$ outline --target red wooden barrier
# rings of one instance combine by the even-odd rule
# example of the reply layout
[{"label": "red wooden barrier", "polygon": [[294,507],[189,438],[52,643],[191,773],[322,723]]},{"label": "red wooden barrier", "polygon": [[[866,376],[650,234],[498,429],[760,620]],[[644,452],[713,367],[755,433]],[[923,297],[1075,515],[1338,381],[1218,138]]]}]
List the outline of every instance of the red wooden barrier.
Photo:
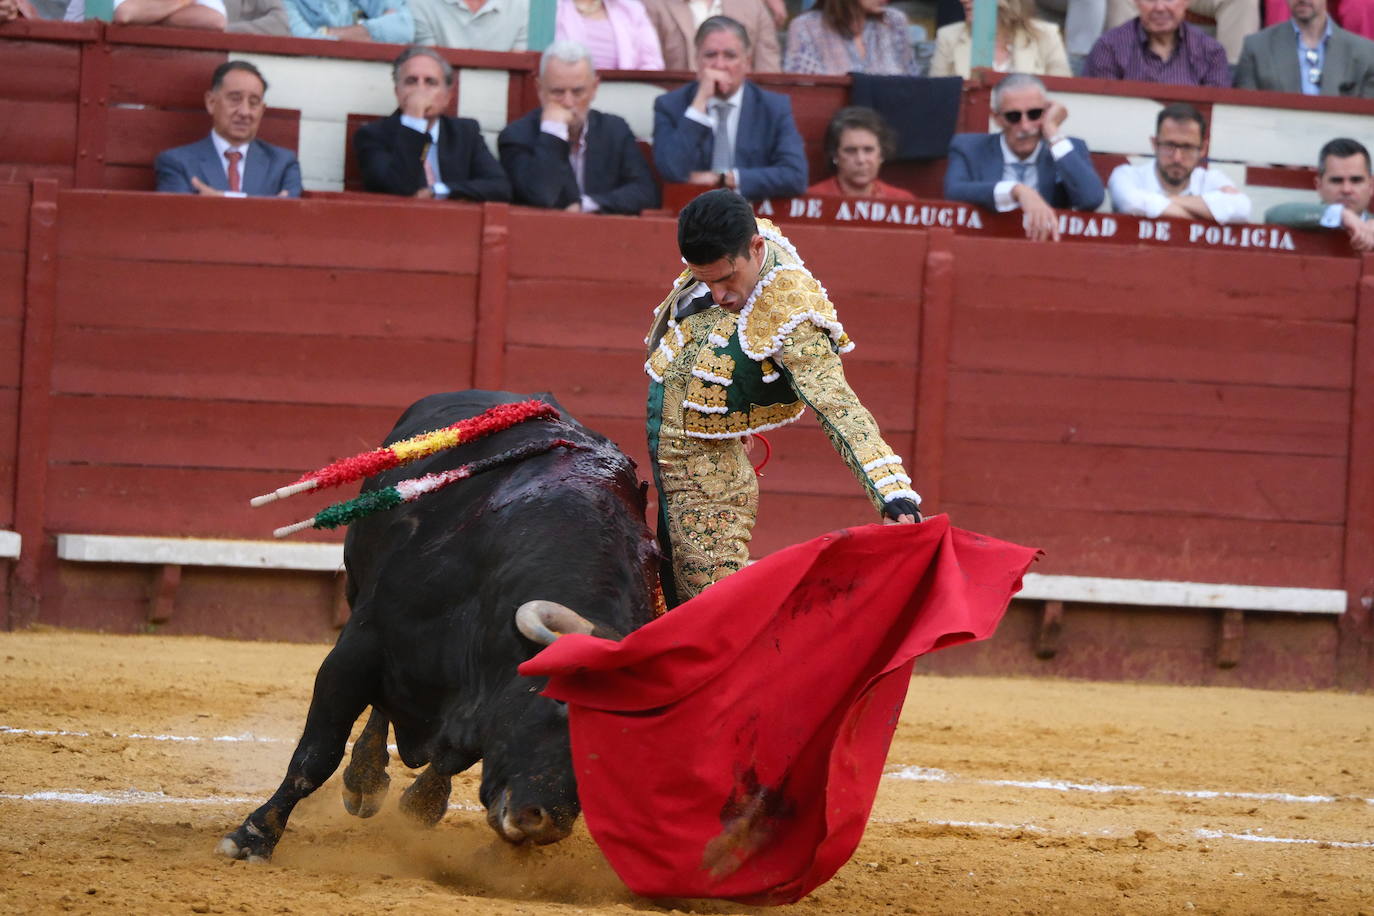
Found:
[{"label": "red wooden barrier", "polygon": [[[943,661],[941,670],[1039,671],[1243,683],[1369,686],[1370,621],[1359,597],[1374,588],[1374,498],[1370,299],[1362,260],[1314,251],[1160,250],[1081,237],[1057,246],[938,226],[848,227],[782,222],[829,291],[857,345],[846,373],[912,469],[930,507],[973,529],[1046,547],[1045,572],[1350,589],[1355,601],[1343,620],[1270,618],[1247,627],[1245,664],[1220,676],[1205,654],[1215,635],[1212,614],[1075,610],[1075,651],[1047,665],[1029,654],[1030,615],[1017,610],[993,645]],[[150,571],[56,562],[51,538],[56,532],[256,537],[312,511],[319,499],[248,511],[245,500],[330,459],[375,445],[407,403],[426,393],[478,385],[517,391],[548,390],[643,463],[643,339],[651,312],[678,271],[672,219],[585,216],[496,205],[430,205],[347,195],[232,201],[115,192],[57,191],[0,187],[0,257],[16,267],[0,275],[0,342],[20,368],[0,383],[19,403],[8,413],[15,486],[0,486],[26,550],[13,575],[11,620],[124,629],[143,627]],[[303,638],[328,637],[334,586],[317,575],[186,570],[169,631]],[[763,478],[759,553],[873,515],[810,419],[770,435],[776,453]],[[1148,626],[1159,644],[1133,649]]]}]

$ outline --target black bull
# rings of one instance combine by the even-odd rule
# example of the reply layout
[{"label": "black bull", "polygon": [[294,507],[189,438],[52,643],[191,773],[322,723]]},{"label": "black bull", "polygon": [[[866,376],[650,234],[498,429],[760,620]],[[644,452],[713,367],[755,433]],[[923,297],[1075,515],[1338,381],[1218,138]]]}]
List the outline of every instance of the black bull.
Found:
[{"label": "black bull", "polygon": [[[428,765],[401,798],[401,809],[424,823],[435,824],[446,812],[452,776],[482,760],[480,796],[492,828],[510,842],[553,842],[567,835],[580,810],[570,752],[565,707],[538,694],[543,680],[520,677],[515,668],[542,647],[522,632],[549,642],[558,632],[579,629],[609,636],[625,634],[652,618],[657,549],[644,521],[644,495],[631,461],[605,438],[583,427],[560,409],[562,421],[534,420],[367,480],[364,491],[456,466],[528,443],[564,439],[575,443],[473,477],[353,524],[344,545],[351,617],[321,666],[301,738],[278,791],[220,843],[219,852],[233,858],[269,858],[295,805],[330,778],[342,759],[349,733],[366,706],[373,710],[344,775],[344,804],[355,815],[375,814],[387,789],[387,727],[392,725],[401,760],[411,769]],[[469,391],[428,396],[408,408],[387,439],[387,444],[476,415],[493,405],[527,398],[503,392]],[[562,604],[532,629],[515,624],[517,607],[540,601]],[[561,616],[570,607],[586,618]],[[547,613],[552,604],[529,605]]]}]

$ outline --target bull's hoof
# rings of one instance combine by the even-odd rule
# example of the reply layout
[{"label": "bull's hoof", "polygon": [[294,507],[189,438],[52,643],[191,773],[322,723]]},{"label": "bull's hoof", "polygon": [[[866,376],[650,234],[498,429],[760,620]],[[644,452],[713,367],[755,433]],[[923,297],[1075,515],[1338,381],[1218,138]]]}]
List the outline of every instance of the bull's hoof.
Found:
[{"label": "bull's hoof", "polygon": [[451,789],[451,781],[449,777],[439,776],[431,765],[403,793],[399,803],[400,810],[414,821],[424,827],[433,827],[441,821],[447,810]]},{"label": "bull's hoof", "polygon": [[352,789],[345,783],[342,788],[342,794],[344,806],[348,813],[361,818],[368,818],[377,814],[381,809],[389,788],[389,779],[387,779],[378,791],[366,792]]},{"label": "bull's hoof", "polygon": [[265,863],[269,861],[275,844],[250,824],[246,823],[237,830],[224,836],[216,848],[216,854],[232,859],[243,860],[249,863]]}]

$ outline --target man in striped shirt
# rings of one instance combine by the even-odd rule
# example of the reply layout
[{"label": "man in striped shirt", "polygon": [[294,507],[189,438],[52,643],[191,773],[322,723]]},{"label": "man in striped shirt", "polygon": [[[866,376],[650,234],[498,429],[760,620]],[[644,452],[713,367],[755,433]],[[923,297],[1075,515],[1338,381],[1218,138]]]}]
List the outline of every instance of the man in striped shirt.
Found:
[{"label": "man in striped shirt", "polygon": [[1232,79],[1225,50],[1220,43],[1200,29],[1184,22],[1189,0],[1135,0],[1139,16],[1102,34],[1088,55],[1083,76],[1089,78],[1121,79],[1184,85],[1231,87]]}]

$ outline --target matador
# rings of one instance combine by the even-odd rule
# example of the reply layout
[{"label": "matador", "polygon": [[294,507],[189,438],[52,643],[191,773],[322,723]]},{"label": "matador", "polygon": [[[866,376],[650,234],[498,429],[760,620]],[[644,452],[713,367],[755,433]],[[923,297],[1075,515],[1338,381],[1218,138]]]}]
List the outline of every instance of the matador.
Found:
[{"label": "matador", "polygon": [[707,586],[744,566],[757,509],[758,484],[744,444],[749,436],[793,422],[810,406],[831,442],[887,522],[920,522],[919,499],[899,456],[885,442],[875,420],[847,383],[839,355],[854,348],[823,286],[809,272],[794,247],[769,220],[757,219],[748,203],[730,190],[717,190],[696,197],[679,215],[678,244],[685,266],[666,299],[656,308],[649,336],[647,430],[654,481],[658,492],[663,594],[669,608],[686,601]]}]

